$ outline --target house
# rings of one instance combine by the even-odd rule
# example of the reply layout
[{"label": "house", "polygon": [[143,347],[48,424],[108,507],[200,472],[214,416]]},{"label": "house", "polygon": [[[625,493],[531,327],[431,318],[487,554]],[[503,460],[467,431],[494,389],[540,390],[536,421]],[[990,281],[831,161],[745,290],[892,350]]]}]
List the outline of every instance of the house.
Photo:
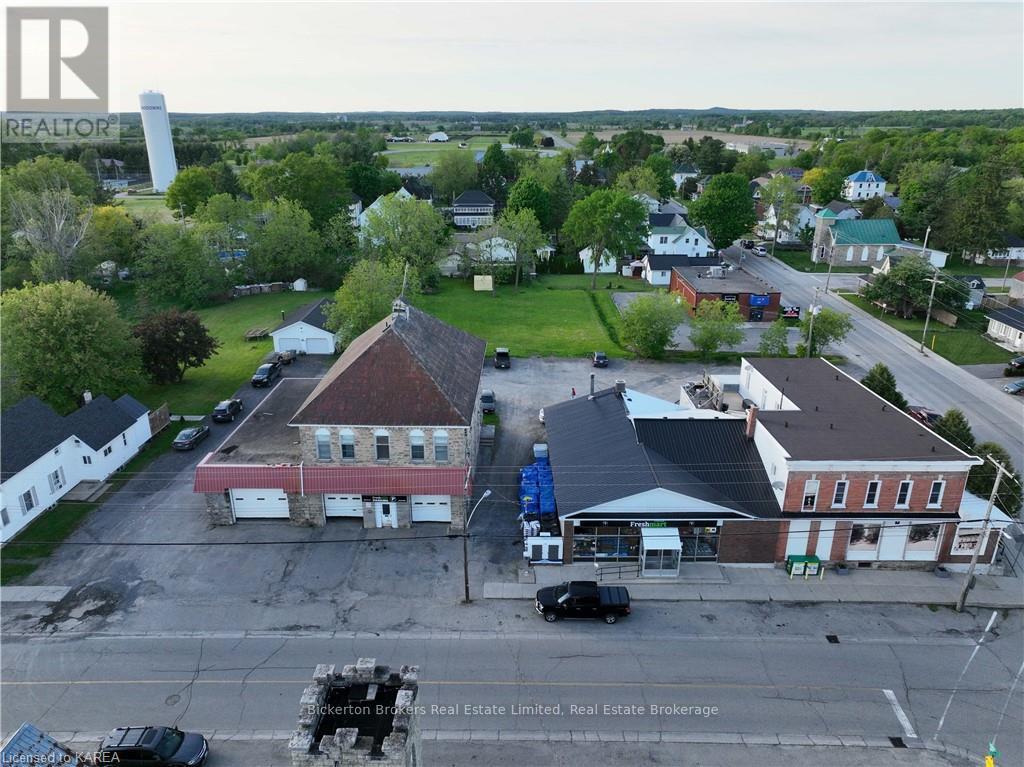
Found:
[{"label": "house", "polygon": [[[496,263],[511,264],[515,263],[515,253],[511,242],[497,233],[493,233],[481,239],[468,242],[466,246],[466,251],[471,263],[475,264],[488,263]],[[533,272],[535,267],[535,261],[547,260],[555,249],[548,244],[537,249],[534,254],[534,262],[523,264],[525,272]]]},{"label": "house", "polygon": [[458,196],[453,203],[452,212],[454,224],[459,227],[478,228],[484,226],[491,226],[494,222],[495,201],[482,191],[476,190],[467,190]]},{"label": "house", "polygon": [[902,199],[897,196],[887,194],[882,196],[884,205],[888,208],[895,214],[897,214],[902,203]]},{"label": "house", "polygon": [[306,354],[329,355],[336,353],[337,339],[335,333],[326,328],[327,314],[332,304],[330,299],[325,298],[298,308],[282,318],[282,322],[270,333],[276,352],[295,351]]},{"label": "house", "polygon": [[420,177],[414,176],[410,176],[403,179],[402,184],[402,189],[420,201],[433,202],[433,191],[431,186]]},{"label": "house", "polygon": [[378,196],[371,205],[362,210],[357,217],[357,225],[360,229],[365,228],[371,216],[381,209],[383,202],[389,199],[408,200],[415,199],[413,195],[403,186],[393,193]]},{"label": "house", "polygon": [[281,518],[300,525],[322,526],[335,517],[353,519],[366,528],[401,528],[425,522],[442,522],[459,531],[463,526],[474,473],[481,420],[479,397],[485,342],[397,299],[389,315],[355,339],[321,379],[288,378],[281,380],[261,406],[260,417],[247,418],[220,447],[205,456],[196,469],[193,491],[205,494],[207,509],[213,524],[233,524],[246,518]]},{"label": "house", "polygon": [[674,198],[670,198],[661,204],[658,212],[663,214],[668,213],[675,214],[684,217],[688,214],[688,208],[683,204]]},{"label": "house", "polygon": [[742,269],[727,270],[717,265],[683,265],[672,268],[669,286],[670,292],[680,295],[690,308],[690,314],[694,314],[699,303],[708,300],[719,300],[736,304],[744,320],[751,322],[772,322],[780,317],[781,293],[779,289]]},{"label": "house", "polygon": [[350,201],[348,207],[351,223],[353,227],[359,227],[359,217],[363,210],[362,199],[353,193],[350,193]]},{"label": "house", "polygon": [[692,196],[692,200],[697,200],[704,192],[713,177],[709,175],[698,180],[695,191]]},{"label": "house", "polygon": [[987,312],[988,325],[986,334],[1001,346],[1015,352],[1024,351],[1024,307],[1007,306],[1002,308],[992,309]]},{"label": "house", "polygon": [[[677,254],[695,257],[714,255],[714,247],[704,227],[691,227],[683,221],[667,225],[655,224],[670,214],[652,214],[646,238],[646,245],[649,252],[657,254]],[[677,221],[682,217],[677,217],[671,220]]]},{"label": "house", "polygon": [[656,213],[660,211],[661,201],[652,196],[642,192],[631,195],[633,199],[636,200],[646,207],[648,213]]},{"label": "house", "polygon": [[672,179],[677,191],[688,179],[693,178],[695,179],[699,177],[699,171],[692,163],[680,163],[673,168],[672,175]]},{"label": "house", "polygon": [[854,218],[861,218],[862,214],[848,202],[836,200],[834,200],[824,206],[816,205],[811,205],[816,215],[827,210],[832,214],[831,217],[842,220]]},{"label": "house", "polygon": [[865,169],[852,174],[845,179],[842,191],[843,198],[852,201],[864,200],[874,197],[885,197],[886,185],[886,180],[876,172]]},{"label": "house", "polygon": [[0,540],[5,543],[82,482],[101,483],[131,460],[151,437],[149,409],[127,394],[113,401],[105,395],[93,397],[86,392],[86,404],[67,416],[61,416],[35,396],[26,397],[4,411],[0,417],[0,437],[2,441],[0,498],[2,497]]},{"label": "house", "polygon": [[986,284],[983,278],[977,275],[958,275],[948,275],[960,288],[959,292],[964,296],[965,302],[964,309],[971,310],[981,307],[986,289]]},{"label": "house", "polygon": [[759,220],[764,216],[764,209],[762,201],[761,188],[770,182],[771,178],[763,176],[752,179],[749,183],[749,187],[755,206],[755,214]]},{"label": "house", "polygon": [[984,254],[976,254],[971,258],[976,263],[982,263],[986,262],[1005,264],[1008,260],[1012,263],[1024,263],[1024,238],[1011,233],[1006,233],[1004,236],[1006,243],[1005,249],[995,250],[990,250]]},{"label": "house", "polygon": [[622,381],[613,388],[545,407],[545,422],[557,512],[557,541],[564,563],[636,563],[642,577],[676,576],[682,563],[702,561],[776,567],[790,556],[818,556],[822,562],[856,563],[860,567],[966,568],[975,549],[984,572],[995,554],[1000,529],[1013,522],[1000,509],[992,509],[992,529],[983,540],[980,530],[986,502],[966,491],[967,472],[981,460],[957,448],[823,359],[743,359],[737,374],[714,377],[714,386],[725,386],[748,403],[746,411],[695,408],[684,395],[677,404],[630,389]]},{"label": "house", "polygon": [[[815,213],[808,205],[799,205],[796,209],[796,213],[792,221],[783,221],[778,236],[778,243],[783,244],[798,244],[802,242],[801,235],[805,230],[813,230],[815,226]],[[766,239],[775,238],[776,220],[775,206],[769,206],[765,213],[764,219],[758,226],[760,236]]]},{"label": "house", "polygon": [[784,175],[790,178],[795,182],[799,183],[803,177],[805,172],[802,168],[792,167],[784,167],[769,171],[769,177],[774,178],[780,175]]},{"label": "house", "polygon": [[[648,252],[643,254],[639,262],[640,276],[651,285],[665,287],[669,286],[673,269],[677,267],[698,266],[711,267],[720,265],[721,261],[717,255],[691,256],[676,253],[658,254]],[[623,271],[624,277],[627,273],[624,267]],[[632,270],[632,264],[628,267]]]},{"label": "house", "polygon": [[[613,274],[619,271],[616,258],[611,252],[606,249],[603,257],[596,267],[599,274],[611,273]],[[579,251],[578,255],[582,265],[584,274],[592,274],[594,270],[594,265],[592,255],[592,250],[589,246]]]},{"label": "house", "polygon": [[1019,303],[1024,302],[1024,271],[1012,275],[1008,281],[1008,297],[1011,303]]},{"label": "house", "polygon": [[648,213],[648,228],[660,227],[683,226],[687,225],[683,214],[671,212]]},{"label": "house", "polygon": [[441,143],[448,142],[449,138],[447,134],[443,131],[438,131],[430,134],[428,137],[426,142],[435,143]]},{"label": "house", "polygon": [[840,219],[828,206],[818,211],[815,217],[815,229],[811,257],[814,262],[827,262],[831,259],[833,264],[860,265],[881,264],[889,254],[903,255],[911,252],[926,256],[933,266],[940,268],[946,264],[947,253],[932,249],[925,250],[919,245],[902,240],[892,219]]}]

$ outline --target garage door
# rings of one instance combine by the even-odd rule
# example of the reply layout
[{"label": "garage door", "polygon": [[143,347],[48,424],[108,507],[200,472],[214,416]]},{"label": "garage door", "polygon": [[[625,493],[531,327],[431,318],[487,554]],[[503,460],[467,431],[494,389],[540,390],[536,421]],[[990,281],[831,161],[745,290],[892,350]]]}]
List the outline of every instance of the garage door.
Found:
[{"label": "garage door", "polygon": [[275,351],[280,352],[291,351],[289,350],[302,351],[302,340],[298,338],[288,338],[280,337],[276,339],[275,347]]},{"label": "garage door", "polygon": [[421,495],[412,497],[412,522],[419,522],[434,521],[439,522],[451,522],[451,515],[450,496],[442,495]]},{"label": "garage door", "polygon": [[235,489],[230,491],[232,507],[236,518],[289,518],[287,497],[283,489]]},{"label": "garage door", "polygon": [[325,495],[324,499],[325,513],[327,517],[353,517],[362,518],[363,512],[361,495]]},{"label": "garage door", "polygon": [[309,354],[333,354],[335,351],[330,340],[326,338],[311,337],[306,339],[306,352]]}]

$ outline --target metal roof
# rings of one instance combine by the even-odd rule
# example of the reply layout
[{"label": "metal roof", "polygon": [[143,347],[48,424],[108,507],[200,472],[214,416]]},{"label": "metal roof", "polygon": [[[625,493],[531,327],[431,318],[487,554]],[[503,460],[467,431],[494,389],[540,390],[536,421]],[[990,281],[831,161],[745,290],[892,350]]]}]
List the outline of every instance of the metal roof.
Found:
[{"label": "metal roof", "polygon": [[67,765],[71,767],[82,764],[77,755],[30,723],[23,723],[18,729],[4,744],[0,754],[0,765]]},{"label": "metal roof", "polygon": [[839,219],[830,227],[836,245],[857,245],[896,244],[901,242],[901,238],[892,219]]}]

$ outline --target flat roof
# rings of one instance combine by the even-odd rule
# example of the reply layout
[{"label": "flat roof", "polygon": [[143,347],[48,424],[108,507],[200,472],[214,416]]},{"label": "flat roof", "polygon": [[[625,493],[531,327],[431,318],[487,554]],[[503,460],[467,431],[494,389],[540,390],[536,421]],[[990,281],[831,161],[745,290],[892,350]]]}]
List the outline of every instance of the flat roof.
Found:
[{"label": "flat roof", "polygon": [[673,267],[673,269],[681,278],[698,292],[723,294],[736,293],[747,293],[760,294],[781,293],[778,288],[741,269],[737,270],[723,270],[721,278],[705,276],[710,274],[710,268],[706,266]]},{"label": "flat roof", "polygon": [[321,379],[291,378],[281,378],[268,397],[254,410],[248,413],[242,422],[212,454],[206,463],[271,465],[280,464],[297,464],[302,460],[299,439],[299,429],[288,425],[290,420]]}]

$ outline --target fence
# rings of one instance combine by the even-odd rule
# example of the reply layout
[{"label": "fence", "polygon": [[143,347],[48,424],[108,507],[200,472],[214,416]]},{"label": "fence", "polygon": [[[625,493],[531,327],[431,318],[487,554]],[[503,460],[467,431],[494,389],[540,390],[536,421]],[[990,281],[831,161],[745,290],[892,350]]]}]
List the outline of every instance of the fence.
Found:
[{"label": "fence", "polygon": [[637,562],[614,565],[607,565],[598,567],[596,571],[597,580],[601,581],[615,579],[622,579],[623,577],[634,578],[640,577],[640,563]]},{"label": "fence", "polygon": [[170,418],[169,407],[167,403],[164,403],[155,410],[150,411],[149,416],[149,422],[151,435],[155,435],[164,429],[170,422]]}]

